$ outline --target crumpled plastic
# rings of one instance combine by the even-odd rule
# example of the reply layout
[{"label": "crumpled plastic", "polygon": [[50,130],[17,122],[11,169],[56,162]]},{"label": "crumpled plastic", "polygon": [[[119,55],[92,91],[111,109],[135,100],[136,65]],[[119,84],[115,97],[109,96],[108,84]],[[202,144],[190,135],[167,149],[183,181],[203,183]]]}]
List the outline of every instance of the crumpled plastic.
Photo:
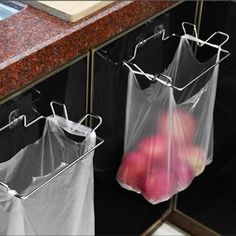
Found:
[{"label": "crumpled plastic", "polygon": [[[58,116],[51,116],[46,118],[44,130],[42,137],[34,143],[27,146],[8,161],[0,163],[0,181],[7,186],[0,185],[0,235],[94,235],[94,201],[93,196],[94,192],[93,167],[93,160],[94,150],[80,160],[78,160],[83,154],[95,146],[96,140],[96,133],[89,128],[81,124],[70,121]],[[36,191],[35,190],[51,178],[58,174],[54,179]],[[19,195],[24,197],[22,198],[16,197]],[[59,174],[62,169],[66,169]]]}]

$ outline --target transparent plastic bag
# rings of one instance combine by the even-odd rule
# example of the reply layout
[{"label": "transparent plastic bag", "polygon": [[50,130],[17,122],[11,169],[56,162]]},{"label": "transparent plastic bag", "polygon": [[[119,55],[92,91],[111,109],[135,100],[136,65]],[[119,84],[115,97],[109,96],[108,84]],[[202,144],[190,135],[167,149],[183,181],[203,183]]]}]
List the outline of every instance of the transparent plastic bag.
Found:
[{"label": "transparent plastic bag", "polygon": [[[162,84],[158,82],[153,83],[147,88],[142,90],[134,73],[130,70],[128,82],[125,136],[124,155],[117,174],[117,181],[125,188],[142,194],[150,203],[155,204],[170,199],[173,195],[189,186],[195,176],[201,174],[207,164],[212,161],[213,151],[213,113],[218,73],[218,63],[214,68],[206,73],[193,83],[186,87],[183,91],[179,91],[173,88]],[[204,63],[199,62],[194,55],[188,40],[182,36],[181,38],[173,60],[163,74],[170,76],[173,85],[180,87],[186,85],[208,68],[213,65],[219,60],[220,50],[212,57]]]},{"label": "transparent plastic bag", "polygon": [[[91,152],[83,158],[59,174],[51,181],[35,192],[34,190],[57,174],[61,170],[78,159],[83,154],[96,145],[96,138],[95,132],[91,132],[91,129],[80,124],[70,121],[58,116],[51,116],[46,118],[46,121],[42,137],[34,143],[27,146],[8,161],[0,163],[0,182],[5,183],[0,185],[0,235],[94,235],[94,202],[93,158],[93,152]],[[17,193],[24,197],[21,199],[16,196]],[[3,185],[7,183],[8,189]]]}]

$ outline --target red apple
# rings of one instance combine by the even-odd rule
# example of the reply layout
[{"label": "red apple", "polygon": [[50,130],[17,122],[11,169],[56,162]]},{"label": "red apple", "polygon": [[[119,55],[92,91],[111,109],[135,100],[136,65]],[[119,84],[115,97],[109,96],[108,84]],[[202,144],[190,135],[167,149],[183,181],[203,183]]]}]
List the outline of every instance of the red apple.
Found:
[{"label": "red apple", "polygon": [[180,153],[180,158],[182,159],[189,164],[192,168],[196,176],[200,175],[203,171],[205,167],[206,159],[206,154],[204,150],[199,146],[195,145],[191,145],[189,146],[184,147],[179,151]]},{"label": "red apple", "polygon": [[137,148],[140,152],[145,154],[147,156],[151,157],[154,162],[158,165],[159,164],[165,164],[167,163],[168,153],[168,141],[166,136],[162,135],[154,135],[152,136],[146,137],[139,143]]},{"label": "red apple", "polygon": [[148,160],[146,159],[144,154],[136,151],[132,151],[132,152],[127,153],[123,158],[122,162],[117,173],[117,180],[123,184],[127,185],[136,190],[138,190],[139,186],[140,178],[146,175]]},{"label": "red apple", "polygon": [[193,179],[195,175],[194,176],[194,172],[192,168],[188,163],[188,162],[183,161],[179,159],[176,159],[174,163],[173,170],[174,168],[174,174],[177,182],[178,190],[179,191],[186,188],[188,186],[189,186]]},{"label": "red apple", "polygon": [[141,191],[144,197],[150,202],[154,204],[168,199],[173,195],[174,191],[174,187],[172,175],[168,175],[166,169],[160,169],[159,171],[151,173],[151,174],[146,176],[143,180],[141,184]]},{"label": "red apple", "polygon": [[196,130],[196,121],[192,113],[182,110],[177,110],[173,112],[173,116],[169,115],[172,113],[164,112],[159,118],[157,124],[157,128],[159,132],[166,135],[169,134],[173,138],[175,142],[186,143],[192,143],[195,136]]}]

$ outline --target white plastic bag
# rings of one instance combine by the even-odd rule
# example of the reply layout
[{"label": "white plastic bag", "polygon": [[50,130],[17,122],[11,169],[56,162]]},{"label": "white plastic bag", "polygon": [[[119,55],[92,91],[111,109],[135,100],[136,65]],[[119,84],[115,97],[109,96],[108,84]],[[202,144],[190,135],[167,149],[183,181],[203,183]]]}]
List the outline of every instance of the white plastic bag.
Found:
[{"label": "white plastic bag", "polygon": [[[183,91],[179,91],[173,88],[162,84],[158,82],[153,83],[147,88],[142,90],[134,73],[130,70],[128,82],[125,136],[125,140],[124,155],[117,174],[117,179],[121,186],[127,189],[135,191],[142,194],[148,201],[154,204],[167,200],[175,194],[189,186],[194,177],[202,173],[206,165],[212,161],[213,149],[213,113],[218,73],[218,64],[214,68],[206,73],[193,83],[186,87]],[[220,48],[214,57],[203,63],[199,62],[195,57],[190,46],[188,39],[184,36],[182,36],[174,57],[167,69],[163,73],[172,79],[172,84],[177,87],[182,87],[190,82],[208,68],[219,61]]]},{"label": "white plastic bag", "polygon": [[[50,182],[37,191],[33,192],[36,188],[49,179],[59,171],[78,159],[84,153],[96,145],[96,134],[89,128],[57,116],[51,116],[46,118],[45,128],[42,137],[36,142],[26,147],[8,161],[0,164],[0,181],[8,185],[9,189],[0,184],[0,235],[94,235],[94,208],[93,189],[94,185],[93,174],[93,151],[60,174]],[[23,196],[30,196],[25,199],[20,199],[15,196],[16,192]],[[73,141],[79,137],[84,137],[82,142]],[[73,135],[73,140],[69,137]]]}]

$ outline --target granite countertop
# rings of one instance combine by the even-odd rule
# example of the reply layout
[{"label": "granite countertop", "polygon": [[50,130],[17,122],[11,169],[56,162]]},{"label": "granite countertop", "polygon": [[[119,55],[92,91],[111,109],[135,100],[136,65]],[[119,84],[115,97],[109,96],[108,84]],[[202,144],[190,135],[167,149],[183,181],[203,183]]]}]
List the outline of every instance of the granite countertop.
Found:
[{"label": "granite countertop", "polygon": [[123,32],[145,19],[153,15],[177,4],[177,1],[159,1],[118,1],[104,8],[85,18],[74,23],[70,23],[29,6],[16,14],[0,22],[0,36],[1,40],[0,47],[0,102],[10,96],[57,69],[79,56],[85,54],[88,50],[97,46],[105,42],[115,36]]}]

